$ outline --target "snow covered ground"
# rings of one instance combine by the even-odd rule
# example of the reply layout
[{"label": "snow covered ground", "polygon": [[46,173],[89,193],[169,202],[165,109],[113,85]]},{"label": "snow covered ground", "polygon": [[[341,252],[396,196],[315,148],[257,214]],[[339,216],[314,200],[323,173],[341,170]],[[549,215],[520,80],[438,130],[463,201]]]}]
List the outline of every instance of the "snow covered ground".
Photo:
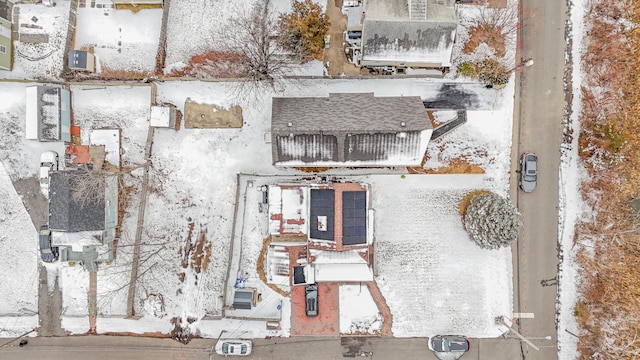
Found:
[{"label": "snow covered ground", "polygon": [[48,42],[34,44],[21,41],[19,37],[14,42],[14,62],[12,71],[0,71],[0,78],[15,79],[53,79],[58,77],[63,68],[63,59],[68,26],[70,1],[59,1],[55,7],[46,7],[41,4],[14,4],[14,13],[19,10],[19,24],[14,24],[14,27],[19,26],[20,33],[31,34],[40,34],[48,36]]},{"label": "snow covered ground", "polygon": [[[155,68],[161,29],[162,9],[146,9],[136,12],[125,10],[116,10],[112,8],[97,8],[85,7],[78,9],[76,28],[75,49],[84,49],[93,48],[100,65],[101,70],[105,70],[141,72],[153,72]],[[112,7],[111,1],[106,2]]]},{"label": "snow covered ground", "polygon": [[[581,185],[587,175],[580,162],[578,151],[578,136],[574,136],[570,144],[563,144],[561,160],[559,184],[561,217],[558,230],[562,254],[559,273],[559,309],[558,328],[559,360],[571,360],[576,359],[578,354],[577,345],[578,340],[573,334],[580,334],[580,330],[576,321],[574,314],[575,305],[578,299],[578,285],[581,279],[579,265],[574,261],[577,250],[574,243],[575,224],[590,212],[582,201]],[[577,0],[569,2],[571,34],[572,40],[571,57],[573,62],[572,73],[572,97],[570,121],[573,134],[580,134],[580,117],[582,109],[582,66],[584,25],[586,1]]]},{"label": "snow covered ground", "polygon": [[339,290],[340,322],[340,334],[372,334],[382,329],[382,318],[371,294],[367,286],[361,285],[340,285]]},{"label": "snow covered ground", "polygon": [[[221,48],[222,39],[233,29],[229,27],[229,19],[236,18],[248,13],[257,0],[241,1],[204,0],[182,0],[171,2],[167,31],[167,44],[165,73],[169,73],[175,69],[180,70],[187,65],[192,56]],[[287,12],[291,10],[291,0],[272,0],[271,3],[275,14]],[[326,9],[326,2],[321,0],[316,2]]]},{"label": "snow covered ground", "polygon": [[[452,88],[432,80],[416,79],[390,80],[366,79],[358,80],[287,81],[277,94],[266,92],[253,104],[234,99],[233,84],[197,82],[167,82],[158,84],[158,100],[173,103],[183,111],[185,98],[225,106],[242,105],[245,122],[243,129],[205,130],[156,130],[151,169],[152,188],[145,217],[146,268],[150,268],[140,283],[137,313],[145,316],[139,321],[110,318],[126,313],[126,294],[130,253],[124,245],[114,264],[101,266],[98,277],[99,309],[98,331],[169,332],[171,317],[217,315],[222,311],[219,296],[223,290],[232,224],[237,173],[293,174],[271,167],[270,146],[262,139],[269,126],[272,96],[325,96],[330,92],[374,91],[377,96],[418,95],[425,100],[438,100]],[[485,168],[485,174],[444,181],[446,175],[374,176],[367,179],[375,191],[378,282],[394,316],[393,332],[397,336],[425,336],[440,332],[460,331],[473,336],[500,336],[500,330],[493,323],[493,317],[511,313],[511,266],[509,249],[490,252],[475,248],[462,229],[456,210],[457,200],[470,189],[487,188],[505,196],[508,186],[513,83],[499,91],[457,81],[454,88],[472,98],[468,123],[429,147],[427,168],[436,168],[458,157]],[[142,164],[147,131],[151,91],[149,86],[100,86],[72,86],[75,122],[84,127],[122,127],[125,164]],[[120,35],[99,30],[120,15],[106,9],[81,9],[78,26],[87,30],[77,34],[76,45],[93,44],[100,59],[111,68],[147,72],[155,62],[160,16],[155,9],[136,14],[120,11],[127,26]],[[30,45],[16,42],[14,72],[0,72],[1,78],[54,78],[62,69],[63,44],[67,29],[68,1],[52,8],[20,4],[20,22],[40,26],[51,42],[46,45]],[[236,13],[239,2],[203,1],[173,1],[168,31],[167,69],[183,67],[191,56],[209,47],[211,36],[224,21],[210,21]],[[7,232],[0,245],[21,243],[4,249],[20,274],[33,274],[35,281],[20,279],[22,290],[11,293],[0,306],[9,315],[37,308],[36,234],[18,197],[0,173],[0,196],[7,213],[17,214],[0,223],[0,228],[21,229],[27,233]],[[40,152],[50,149],[62,152],[62,144],[24,141],[24,83],[4,83],[0,83],[0,134],[4,139],[0,146],[0,160],[12,180],[35,176]],[[565,153],[561,183],[565,207],[563,228],[564,259],[561,292],[561,329],[576,330],[571,313],[575,299],[575,268],[569,251],[574,219],[567,215],[579,208],[577,188],[577,163],[570,153]],[[63,328],[78,334],[88,331],[86,292],[89,277],[78,267],[59,267],[64,298]],[[179,278],[181,255],[192,223],[194,237],[204,233],[213,254],[207,268],[198,273],[189,267],[182,282]],[[222,329],[235,329],[236,334],[262,335],[257,329],[264,323],[200,320],[193,328],[205,336],[217,337]],[[123,245],[131,244],[135,232],[140,172],[133,172],[134,195],[123,224]],[[2,337],[37,325],[37,319],[30,317],[0,317]],[[574,62],[580,47],[582,4],[573,3]],[[570,335],[560,330],[561,359],[574,359],[575,343]],[[254,269],[256,246],[244,246],[240,269]],[[126,55],[134,45],[145,49],[143,56]],[[580,69],[574,71],[574,86],[579,86]],[[286,299],[283,304],[283,317],[288,317],[289,308]],[[164,307],[157,306],[157,294],[163,294]],[[117,53],[117,41],[122,41],[122,53]],[[244,239],[255,245],[259,237]],[[82,131],[83,142],[89,131]]]},{"label": "snow covered ground", "polygon": [[38,312],[38,267],[39,255],[37,244],[37,232],[19,196],[14,189],[10,178],[0,162],[0,251],[2,255],[2,265],[3,279],[0,284],[0,337],[13,337],[25,333],[38,325],[38,317],[32,316]]},{"label": "snow covered ground", "polygon": [[[236,192],[236,173],[293,175],[295,171],[278,169],[271,166],[270,145],[264,142],[264,134],[269,128],[272,93],[265,92],[259,100],[248,102],[235,100],[233,84],[202,82],[166,82],[157,84],[157,101],[175,104],[182,111],[186,99],[228,107],[239,103],[243,108],[244,126],[240,129],[156,129],[151,160],[151,185],[145,217],[141,271],[145,271],[139,283],[136,313],[145,317],[135,323],[110,318],[126,314],[126,294],[131,258],[131,246],[135,233],[141,172],[134,170],[130,179],[133,195],[122,225],[122,237],[117,259],[112,264],[100,266],[98,277],[98,333],[128,328],[132,331],[168,331],[170,318],[178,317],[220,316],[222,304],[220,300],[226,275]],[[428,167],[436,167],[453,158],[463,157],[483,167],[486,172],[477,183],[460,184],[452,181],[449,188],[441,190],[432,210],[426,204],[420,205],[424,211],[442,211],[438,206],[449,206],[447,233],[442,239],[459,243],[466,256],[483,254],[467,238],[461,228],[459,216],[455,215],[455,203],[463,192],[477,186],[504,194],[507,188],[510,140],[510,101],[512,86],[496,92],[474,84],[456,83],[454,87],[474,99],[468,122],[453,133],[430,145]],[[393,217],[405,213],[399,201],[386,201],[385,190],[410,194],[413,190],[428,193],[432,175],[415,175],[402,180],[399,174],[392,178],[360,178],[374,185],[374,202],[379,212],[396,215],[377,217],[378,255],[381,266],[378,270],[383,294],[389,297],[395,320],[393,331],[399,336],[427,335],[440,330],[451,329],[450,319],[435,318],[428,312],[416,313],[422,318],[432,320],[427,328],[417,327],[408,320],[416,310],[401,301],[402,289],[389,279],[403,280],[392,265],[396,261],[417,264],[425,261],[428,251],[414,251],[396,257],[390,244],[414,231],[427,231],[434,223],[419,223],[414,227],[406,226],[396,234],[391,232]],[[123,163],[125,167],[143,163],[151,95],[150,86],[119,86],[73,85],[72,90],[75,123],[81,126],[83,143],[87,142],[90,128],[116,127],[122,129]],[[378,96],[417,95],[426,100],[435,100],[441,96],[443,85],[434,81],[419,79],[392,80],[370,79],[357,81],[337,80],[290,81],[277,96],[326,96],[331,92],[357,92],[366,89]],[[476,313],[470,335],[487,336],[499,335],[499,331],[486,325],[499,313],[508,313],[511,306],[510,263],[500,266],[504,254],[484,266],[493,269],[492,276],[500,279],[490,290],[500,292],[495,303],[484,304],[460,302],[460,307],[474,308]],[[83,332],[82,319],[86,319],[88,276],[78,267],[60,266],[64,306],[63,325],[74,332]],[[4,114],[22,133],[24,117],[23,85],[3,85],[0,89],[11,101]],[[244,242],[239,274],[255,271],[255,262],[262,238],[248,229]],[[193,244],[203,235],[211,255],[208,263],[197,271],[190,259],[186,268],[182,264],[187,243]],[[211,320],[200,320],[193,325],[192,331],[216,337],[222,328]],[[30,168],[21,176],[29,176],[38,168],[25,157],[15,161],[15,169]],[[260,324],[228,325],[259,337],[269,334],[257,330]],[[251,208],[245,221],[266,229],[256,209]],[[430,268],[434,280],[415,284],[424,288],[446,279]],[[32,152],[21,139],[11,146],[28,154]],[[288,300],[284,299],[282,306],[283,318],[289,313]],[[486,273],[478,272],[474,283],[480,286]],[[416,247],[441,244],[417,241]],[[353,171],[336,169],[335,173],[344,175]],[[357,173],[384,172],[389,170],[366,170]],[[495,259],[495,253],[485,252],[486,256]],[[448,301],[454,306],[453,296]]]},{"label": "snow covered ground", "polygon": [[505,248],[493,251],[481,249],[471,241],[463,228],[457,206],[466,193],[479,189],[485,189],[497,192],[503,191],[504,184],[496,184],[487,175],[410,175],[405,177],[380,175],[373,178],[376,245],[375,258],[377,281],[393,315],[393,335],[401,337],[421,337],[447,333],[461,333],[471,337],[498,337],[504,330],[495,324],[495,317],[502,315],[509,316],[512,312],[512,271],[511,248]]}]

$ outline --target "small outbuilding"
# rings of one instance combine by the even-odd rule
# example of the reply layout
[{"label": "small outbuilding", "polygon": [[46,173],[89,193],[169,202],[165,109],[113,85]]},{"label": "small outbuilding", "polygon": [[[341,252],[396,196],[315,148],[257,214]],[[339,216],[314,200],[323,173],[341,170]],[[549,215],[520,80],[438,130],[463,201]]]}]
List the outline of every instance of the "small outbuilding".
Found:
[{"label": "small outbuilding", "polygon": [[150,113],[150,126],[160,128],[176,128],[176,108],[167,106],[151,106]]},{"label": "small outbuilding", "polygon": [[81,50],[71,50],[68,55],[68,67],[72,70],[89,72],[93,73],[96,69],[95,64],[95,58],[94,54]]}]

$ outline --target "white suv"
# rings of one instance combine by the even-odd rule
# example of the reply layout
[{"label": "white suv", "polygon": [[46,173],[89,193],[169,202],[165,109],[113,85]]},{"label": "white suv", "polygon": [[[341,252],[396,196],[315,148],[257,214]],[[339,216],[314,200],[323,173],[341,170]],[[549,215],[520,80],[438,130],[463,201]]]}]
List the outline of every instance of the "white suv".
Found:
[{"label": "white suv", "polygon": [[49,199],[49,183],[50,175],[49,177],[51,171],[57,171],[59,168],[59,158],[57,153],[53,151],[48,151],[41,154],[40,162],[40,166],[39,179],[41,191],[46,198]]}]

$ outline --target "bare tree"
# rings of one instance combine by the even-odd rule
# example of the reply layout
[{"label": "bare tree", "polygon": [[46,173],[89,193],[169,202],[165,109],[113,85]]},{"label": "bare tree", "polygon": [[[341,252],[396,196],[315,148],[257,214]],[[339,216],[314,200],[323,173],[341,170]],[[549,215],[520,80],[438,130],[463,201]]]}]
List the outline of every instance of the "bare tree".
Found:
[{"label": "bare tree", "polygon": [[278,22],[269,0],[260,0],[249,11],[241,12],[236,16],[229,19],[227,26],[223,27],[224,32],[215,37],[221,42],[222,48],[218,67],[224,67],[227,73],[245,80],[238,83],[235,95],[251,99],[261,89],[265,86],[275,88],[278,79],[282,78],[291,63],[287,56],[277,44]]},{"label": "bare tree", "polygon": [[71,173],[70,176],[71,197],[73,201],[81,206],[87,205],[93,203],[99,203],[104,201],[106,180],[105,182],[106,172],[101,170],[94,170],[86,165]]}]

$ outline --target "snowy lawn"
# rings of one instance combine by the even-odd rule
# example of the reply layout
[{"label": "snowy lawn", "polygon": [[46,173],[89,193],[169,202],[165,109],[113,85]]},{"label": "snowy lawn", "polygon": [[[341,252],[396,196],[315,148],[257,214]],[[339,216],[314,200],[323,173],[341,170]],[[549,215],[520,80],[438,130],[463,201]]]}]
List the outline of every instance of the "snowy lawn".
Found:
[{"label": "snowy lawn", "polygon": [[463,228],[457,206],[459,202],[466,193],[479,189],[496,190],[489,179],[483,175],[410,175],[403,179],[399,176],[372,176],[374,195],[376,251],[375,260],[378,284],[393,315],[393,335],[400,337],[421,337],[439,334],[458,333],[473,337],[498,337],[502,332],[495,322],[495,316],[512,314],[512,263],[510,247],[493,251],[481,249],[472,242]]},{"label": "snowy lawn", "polygon": [[37,237],[37,233],[25,209],[19,196],[13,187],[10,178],[0,162],[0,250],[2,254],[2,270],[5,275],[0,283],[0,337],[13,337],[26,332],[37,326],[38,322],[38,316],[32,316],[38,312],[38,269],[39,255]]},{"label": "snowy lawn", "polygon": [[[215,0],[181,0],[171,2],[167,31],[166,62],[165,73],[169,73],[173,70],[180,70],[188,64],[192,56],[204,53],[210,50],[217,50],[221,48],[221,40],[228,32],[233,30],[229,28],[229,19],[238,17],[242,14],[246,14],[257,1],[253,0],[233,0],[229,1]],[[291,8],[291,0],[271,0],[273,11],[277,14],[289,12]],[[318,72],[318,67],[313,67],[314,75],[322,75],[322,71]],[[322,7],[326,9],[326,1],[318,1]],[[196,32],[190,29],[198,29]]]},{"label": "snowy lawn", "polygon": [[21,33],[30,34],[48,34],[48,43],[31,44],[14,39],[14,64],[11,72],[0,70],[0,78],[15,79],[56,79],[63,70],[63,59],[68,26],[70,1],[59,1],[55,7],[47,7],[40,4],[15,4],[14,11],[19,11],[19,24],[13,24],[14,27],[18,27]]},{"label": "snowy lawn", "polygon": [[367,286],[363,284],[359,285],[339,285],[340,334],[372,334],[382,329],[382,319],[375,302]]},{"label": "snowy lawn", "polygon": [[84,49],[93,48],[102,70],[138,72],[154,72],[158,50],[162,16],[162,9],[146,9],[135,13],[128,10],[118,10],[110,8],[96,8],[87,7],[78,9],[75,44],[75,49]]}]

